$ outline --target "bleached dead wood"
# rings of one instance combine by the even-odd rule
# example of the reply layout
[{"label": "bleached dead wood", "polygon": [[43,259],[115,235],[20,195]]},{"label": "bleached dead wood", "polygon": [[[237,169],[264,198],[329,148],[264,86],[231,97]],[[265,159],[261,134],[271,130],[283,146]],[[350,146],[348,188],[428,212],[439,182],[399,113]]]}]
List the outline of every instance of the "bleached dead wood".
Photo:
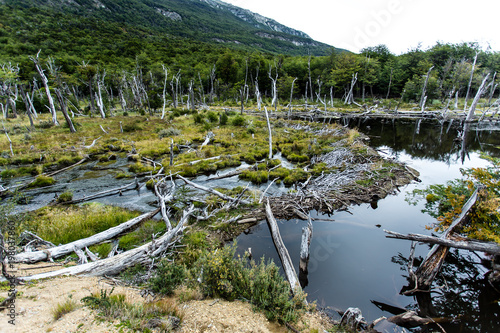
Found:
[{"label": "bleached dead wood", "polygon": [[87,157],[84,157],[83,159],[78,162],[74,164],[59,170],[55,171],[51,173],[45,174],[45,175],[50,177],[65,171],[74,167],[85,162],[87,159]]},{"label": "bleached dead wood", "polygon": [[313,230],[312,223],[310,216],[308,219],[308,223],[307,227],[303,227],[302,230],[301,246],[300,253],[300,259],[299,268],[301,272],[307,273],[307,267],[309,259],[309,249],[312,236],[312,228]]},{"label": "bleached dead wood", "polygon": [[478,90],[472,103],[467,116],[466,121],[472,121],[473,118],[475,113],[475,110],[480,98],[486,89],[487,89],[485,85],[487,80],[488,80],[490,74],[488,73],[484,79],[483,80]]},{"label": "bleached dead wood", "polygon": [[260,200],[259,199],[259,204],[261,204],[265,196],[265,195],[274,182],[280,178],[276,178],[271,181],[271,182],[266,188],[262,194]]},{"label": "bleached dead wood", "polygon": [[[430,287],[435,277],[440,270],[446,256],[449,250],[448,246],[440,245],[434,245],[431,249],[427,256],[418,268],[415,274],[417,278],[415,289],[422,290],[428,290]],[[454,229],[464,222],[470,210],[476,202],[478,197],[478,189],[476,189],[472,195],[462,208],[462,212],[453,222],[440,238],[448,239]]]},{"label": "bleached dead wood", "polygon": [[201,151],[203,147],[207,145],[215,136],[215,134],[211,131],[209,131],[206,136],[205,140],[200,147],[199,151],[200,150]]},{"label": "bleached dead wood", "polygon": [[273,155],[272,146],[272,132],[269,117],[268,112],[266,107],[264,106],[265,113],[266,117],[267,124],[269,136],[269,159],[272,159]]},{"label": "bleached dead wood", "polygon": [[111,195],[119,193],[123,191],[139,188],[139,185],[136,180],[135,182],[129,184],[121,187],[108,190],[104,191],[91,195],[65,202],[62,204],[73,204],[82,202],[94,199],[99,197]]},{"label": "bleached dead wood", "polygon": [[14,261],[24,263],[34,263],[52,258],[57,258],[69,254],[74,251],[74,247],[79,249],[103,242],[113,238],[126,231],[136,226],[146,220],[151,218],[161,210],[158,208],[151,212],[143,214],[135,218],[128,221],[87,238],[78,240],[73,242],[48,249],[39,251],[20,253],[14,256]]},{"label": "bleached dead wood", "polygon": [[11,153],[11,156],[14,157],[13,149],[12,144],[12,142],[10,138],[4,125],[3,124],[3,129],[6,136],[9,142],[10,149]]},{"label": "bleached dead wood", "polygon": [[77,275],[92,276],[115,275],[128,268],[138,264],[149,265],[155,258],[164,253],[174,240],[177,235],[184,229],[184,225],[195,209],[192,205],[184,214],[182,218],[174,229],[165,233],[159,238],[139,247],[119,254],[110,258],[103,259],[98,261],[54,271],[31,276],[23,277],[22,280],[27,281],[53,277],[58,276]]},{"label": "bleached dead wood", "polygon": [[[182,180],[187,184],[193,187],[198,189],[215,195],[223,199],[224,200],[233,202],[237,200],[238,199],[233,198],[213,189],[200,185],[190,181],[187,179],[179,175],[177,175],[178,178]],[[241,203],[245,204],[249,204],[250,202],[246,200],[240,200]]]},{"label": "bleached dead wood", "polygon": [[65,100],[62,95],[59,89],[55,89],[55,93],[57,98],[58,98],[59,104],[64,117],[69,128],[71,133],[75,133],[77,131],[76,130],[72,122],[72,121],[67,112],[67,108]]},{"label": "bleached dead wood", "polygon": [[282,240],[277,223],[272,212],[269,202],[268,198],[265,206],[266,216],[269,228],[271,232],[274,243],[281,260],[285,274],[290,285],[292,293],[296,294],[302,290],[296,272],[289,254]]},{"label": "bleached dead wood", "polygon": [[500,245],[494,242],[487,242],[475,240],[468,238],[456,236],[452,236],[453,238],[444,239],[444,238],[412,233],[406,235],[388,230],[383,231],[389,235],[386,235],[387,238],[404,239],[433,244],[437,244],[449,247],[457,248],[472,251],[480,251],[496,255],[500,255]]},{"label": "bleached dead wood", "polygon": [[240,169],[238,169],[227,173],[225,174],[215,176],[211,176],[206,180],[215,180],[227,178],[235,176],[241,174],[244,168]]},{"label": "bleached dead wood", "polygon": [[170,175],[172,187],[168,188],[164,178],[154,184],[155,195],[156,195],[160,203],[160,206],[162,217],[167,227],[167,230],[171,230],[172,226],[170,221],[168,217],[166,204],[169,203],[173,200],[176,187],[176,185],[172,178],[172,176]]},{"label": "bleached dead wood", "polygon": [[55,125],[59,125],[59,124],[57,120],[56,112],[54,102],[52,96],[50,92],[50,88],[48,84],[48,80],[39,62],[39,55],[41,51],[40,49],[35,57],[31,56],[28,58],[33,62],[35,66],[37,71],[41,77],[43,86],[44,86],[47,97],[49,103],[49,107],[48,107],[52,115],[52,121]]}]

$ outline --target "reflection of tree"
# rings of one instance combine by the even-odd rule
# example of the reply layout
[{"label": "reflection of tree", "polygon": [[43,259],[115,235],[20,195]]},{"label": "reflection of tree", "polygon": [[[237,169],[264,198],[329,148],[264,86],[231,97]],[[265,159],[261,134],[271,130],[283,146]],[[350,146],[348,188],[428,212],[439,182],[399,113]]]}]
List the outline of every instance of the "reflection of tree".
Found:
[{"label": "reflection of tree", "polygon": [[[448,332],[496,332],[500,326],[500,292],[488,282],[486,271],[474,256],[468,253],[462,253],[455,249],[451,249],[440,272],[434,282],[434,288],[430,294],[416,295],[417,304],[408,305],[407,310],[415,310],[422,316],[427,316],[437,318],[446,318],[457,319],[453,322],[440,324]],[[400,254],[393,257],[391,261],[400,265],[402,270],[406,271],[408,260]],[[406,290],[404,286],[402,292]]]},{"label": "reflection of tree", "polygon": [[[349,120],[349,126],[356,126],[364,133],[371,136],[371,142],[372,146],[390,146],[396,155],[401,152],[405,152],[417,158],[429,159],[447,162],[458,160],[469,151],[481,150],[487,152],[493,156],[499,156],[499,151],[494,147],[498,144],[497,133],[493,131],[479,130],[474,133],[472,132],[465,136],[465,142],[462,143],[463,133],[463,128],[459,121],[444,121],[395,119],[389,120],[381,119],[360,119]],[[467,149],[462,149],[462,147],[467,147]]]}]

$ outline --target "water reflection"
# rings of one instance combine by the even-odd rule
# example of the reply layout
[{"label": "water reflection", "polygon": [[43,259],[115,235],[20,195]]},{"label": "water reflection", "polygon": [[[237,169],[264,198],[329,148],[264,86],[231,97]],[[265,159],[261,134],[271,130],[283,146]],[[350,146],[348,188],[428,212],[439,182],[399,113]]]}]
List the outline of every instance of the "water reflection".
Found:
[{"label": "water reflection", "polygon": [[[416,298],[400,295],[401,288],[407,284],[405,261],[398,262],[394,260],[396,253],[409,253],[410,242],[386,239],[383,228],[404,233],[430,233],[424,228],[436,221],[422,212],[423,203],[411,206],[404,200],[407,193],[416,188],[423,188],[431,184],[442,183],[461,176],[460,169],[464,168],[489,166],[489,162],[479,158],[479,152],[486,152],[494,156],[500,156],[500,137],[496,128],[490,124],[478,126],[474,124],[467,127],[457,121],[401,120],[375,120],[359,118],[343,120],[351,127],[356,127],[371,138],[371,146],[385,153],[387,157],[398,158],[419,171],[422,183],[409,185],[401,189],[400,194],[379,200],[375,198],[370,203],[350,208],[350,212],[338,212],[331,217],[313,213],[314,234],[311,243],[311,252],[307,275],[302,276],[309,299],[317,302],[319,306],[331,309],[345,309],[352,306],[359,307],[368,321],[373,320],[381,316],[390,316],[395,309],[410,309],[446,318],[469,318],[461,322],[447,325],[448,332],[470,331],[497,332],[499,311],[497,301],[483,300],[483,295],[494,295],[488,288],[483,277],[485,271],[479,264],[453,252],[443,274],[435,280],[435,285],[444,287],[436,289],[433,293]],[[260,258],[262,254],[280,264],[266,224],[264,222],[248,236],[243,235],[238,238],[238,246],[243,249],[251,247],[255,258]],[[293,262],[298,270],[301,228],[305,225],[304,221],[279,221],[280,230]],[[419,246],[415,256],[426,256],[428,250],[426,246]]]}]

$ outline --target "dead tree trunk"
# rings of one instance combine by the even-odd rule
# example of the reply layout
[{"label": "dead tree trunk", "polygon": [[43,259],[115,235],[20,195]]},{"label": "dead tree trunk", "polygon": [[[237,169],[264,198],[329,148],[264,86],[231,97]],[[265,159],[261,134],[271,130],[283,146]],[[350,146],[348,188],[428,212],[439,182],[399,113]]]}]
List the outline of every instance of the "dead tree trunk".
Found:
[{"label": "dead tree trunk", "polygon": [[274,77],[272,77],[272,66],[270,66],[269,69],[269,78],[271,79],[272,87],[272,91],[271,89],[272,95],[272,100],[271,104],[274,105],[275,111],[277,111],[277,100],[278,98],[277,93],[278,95],[277,88],[278,70],[276,66],[276,76]]},{"label": "dead tree trunk", "polygon": [[478,55],[478,53],[476,52],[473,63],[472,67],[469,81],[465,99],[464,104],[464,112],[465,112],[467,108],[467,104],[469,96],[473,78],[475,67]]},{"label": "dead tree trunk", "polygon": [[[448,246],[440,245],[434,245],[425,259],[418,268],[416,272],[415,290],[429,290],[434,279],[440,270],[446,256],[449,250]],[[462,208],[462,212],[459,217],[457,217],[446,231],[440,238],[449,239],[451,234],[455,228],[462,224],[465,220],[470,210],[476,202],[478,197],[478,190],[476,189],[472,195]]]},{"label": "dead tree trunk", "polygon": [[419,105],[423,112],[425,107],[425,103],[427,99],[426,92],[427,94],[427,87],[430,75],[431,72],[434,67],[435,66],[431,66],[427,73],[422,90],[421,97]]},{"label": "dead tree trunk", "polygon": [[106,72],[104,71],[102,76],[101,78],[98,74],[97,81],[97,89],[98,91],[96,95],[97,103],[102,119],[104,119],[106,118],[102,96],[101,89],[102,91],[102,87],[104,84],[104,79],[106,75]]},{"label": "dead tree trunk", "polygon": [[165,115],[166,101],[166,91],[168,75],[168,70],[162,63],[162,67],[164,72],[165,77],[163,91],[163,96],[162,94],[163,99],[163,103],[162,114],[161,119],[164,119]]},{"label": "dead tree trunk", "polygon": [[33,128],[34,128],[34,124],[32,115],[31,110],[31,106],[29,101],[28,103],[28,95],[26,94],[22,85],[20,85],[20,88],[21,96],[26,108],[26,112],[28,116],[30,122],[30,126]]},{"label": "dead tree trunk", "polygon": [[259,72],[259,68],[258,66],[256,71],[255,86],[255,92],[257,103],[257,108],[260,112],[261,110],[261,94],[259,90],[258,79]]},{"label": "dead tree trunk", "polygon": [[269,138],[269,159],[272,159],[273,157],[272,140],[272,131],[269,118],[268,112],[266,107],[264,107],[266,118],[268,128]]},{"label": "dead tree trunk", "polygon": [[288,118],[290,119],[292,114],[292,108],[293,92],[295,82],[297,79],[298,78],[294,78],[294,80],[292,82],[290,95],[289,112]]},{"label": "dead tree trunk", "polygon": [[301,247],[300,251],[299,274],[299,279],[303,288],[307,285],[308,279],[307,280],[308,271],[309,251],[312,234],[313,227],[312,226],[312,222],[310,217],[308,217],[308,223],[307,227],[303,227],[302,230]]},{"label": "dead tree trunk", "polygon": [[390,77],[389,83],[388,85],[388,89],[386,97],[386,101],[389,98],[390,94],[391,87],[392,81],[393,72],[393,68],[391,68]]},{"label": "dead tree trunk", "polygon": [[495,84],[495,80],[496,78],[497,72],[495,72],[492,79],[491,85],[491,89],[490,94],[488,100],[488,105],[491,106],[491,101],[493,97],[495,91],[498,85],[499,84]]},{"label": "dead tree trunk", "polygon": [[52,115],[52,121],[55,125],[59,125],[58,121],[57,120],[57,116],[54,104],[53,99],[51,95],[47,77],[45,75],[43,69],[42,69],[38,59],[40,51],[39,51],[36,56],[36,57],[31,56],[29,57],[31,61],[35,64],[36,69],[40,76],[42,80],[45,90],[49,104],[49,109]]},{"label": "dead tree trunk", "polygon": [[265,206],[266,216],[269,228],[271,232],[274,243],[281,260],[285,274],[290,285],[292,293],[295,294],[302,290],[294,267],[289,254],[282,240],[277,223],[274,217],[268,199]]},{"label": "dead tree trunk", "polygon": [[484,79],[483,80],[480,86],[472,103],[467,116],[466,121],[472,121],[472,120],[474,116],[475,110],[481,96],[486,89],[485,85],[487,80],[488,80],[490,74],[488,73]]},{"label": "dead tree trunk", "polygon": [[151,218],[161,210],[159,208],[151,212],[143,214],[119,225],[111,228],[87,238],[44,250],[20,253],[14,256],[14,262],[23,263],[35,263],[41,261],[58,258],[71,253],[74,251],[74,247],[79,248],[83,248],[109,240],[134,227],[146,220]]},{"label": "dead tree trunk", "polygon": [[139,247],[122,253],[112,257],[85,264],[62,269],[60,270],[39,274],[31,276],[23,277],[22,280],[27,281],[58,276],[73,275],[96,276],[111,275],[115,275],[128,268],[137,264],[150,265],[154,259],[166,251],[177,235],[184,229],[184,225],[188,219],[193,213],[195,209],[192,205],[189,210],[184,212],[184,215],[175,228],[167,232],[159,238],[152,241]]},{"label": "dead tree trunk", "polygon": [[75,133],[76,131],[75,127],[73,125],[72,121],[67,112],[66,104],[65,103],[64,99],[59,90],[60,89],[55,89],[55,92],[59,102],[61,109],[61,110],[66,121],[68,126],[71,133]]},{"label": "dead tree trunk", "polygon": [[353,90],[355,85],[357,81],[357,74],[359,73],[356,73],[352,75],[351,85],[346,97],[344,104],[346,104],[350,105],[353,101]]}]

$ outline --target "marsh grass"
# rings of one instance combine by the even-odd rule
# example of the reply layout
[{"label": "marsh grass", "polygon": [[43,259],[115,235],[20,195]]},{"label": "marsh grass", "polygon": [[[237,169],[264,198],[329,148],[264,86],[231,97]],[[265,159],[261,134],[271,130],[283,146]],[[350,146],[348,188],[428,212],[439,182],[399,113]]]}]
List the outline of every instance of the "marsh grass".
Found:
[{"label": "marsh grass", "polygon": [[[82,302],[91,309],[95,310],[99,319],[105,321],[110,321],[119,320],[118,327],[127,328],[133,331],[148,332],[152,332],[148,327],[148,322],[152,319],[162,319],[168,316],[174,316],[182,320],[184,316],[183,311],[179,308],[177,303],[174,299],[166,298],[147,303],[131,303],[126,300],[126,296],[122,294],[118,294],[112,295],[113,289],[109,293],[105,290],[101,290],[99,294],[95,293],[83,298]],[[170,331],[172,327],[169,320],[162,320],[159,328],[162,332],[166,331]]]},{"label": "marsh grass", "polygon": [[77,309],[79,306],[77,302],[70,298],[65,301],[61,303],[59,303],[53,308],[51,312],[54,320],[57,320],[63,317],[64,315],[69,313]]},{"label": "marsh grass", "polygon": [[24,222],[20,225],[19,229],[26,229],[32,231],[42,238],[56,244],[65,244],[80,239],[88,237],[105,230],[118,225],[139,215],[137,212],[128,211],[122,208],[104,205],[96,203],[91,203],[80,206],[58,207],[44,207],[28,215]]}]

